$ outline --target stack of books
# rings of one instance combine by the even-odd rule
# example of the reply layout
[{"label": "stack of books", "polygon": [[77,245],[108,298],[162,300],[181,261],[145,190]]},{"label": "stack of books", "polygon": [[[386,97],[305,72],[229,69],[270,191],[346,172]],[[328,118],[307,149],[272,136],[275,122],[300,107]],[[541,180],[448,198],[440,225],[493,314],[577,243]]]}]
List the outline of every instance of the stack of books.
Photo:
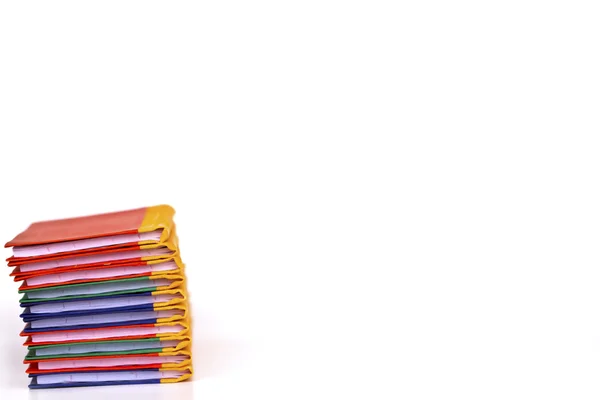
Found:
[{"label": "stack of books", "polygon": [[185,276],[173,220],[174,210],[170,206],[163,205],[132,210],[67,219],[36,222],[4,246],[11,247],[14,255],[7,260],[15,281],[22,282],[20,286],[22,314],[25,326],[21,334],[28,349],[25,359],[32,389],[65,387],[179,382],[190,378],[192,373],[190,320]]}]

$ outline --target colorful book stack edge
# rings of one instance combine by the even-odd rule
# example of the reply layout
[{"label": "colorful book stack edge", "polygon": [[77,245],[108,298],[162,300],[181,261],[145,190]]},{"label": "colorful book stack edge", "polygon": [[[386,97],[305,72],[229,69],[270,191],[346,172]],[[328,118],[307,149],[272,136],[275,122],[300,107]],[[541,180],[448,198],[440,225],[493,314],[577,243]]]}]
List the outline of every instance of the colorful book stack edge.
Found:
[{"label": "colorful book stack edge", "polygon": [[19,291],[22,295],[20,302],[25,327],[21,333],[28,350],[24,362],[31,381],[29,387],[33,389],[48,388],[181,382],[190,378],[192,373],[190,318],[186,287],[185,268],[181,259],[173,217],[175,212],[171,206],[161,205],[132,210],[34,223],[4,246],[11,247],[14,255],[7,259],[14,280],[21,283]]}]

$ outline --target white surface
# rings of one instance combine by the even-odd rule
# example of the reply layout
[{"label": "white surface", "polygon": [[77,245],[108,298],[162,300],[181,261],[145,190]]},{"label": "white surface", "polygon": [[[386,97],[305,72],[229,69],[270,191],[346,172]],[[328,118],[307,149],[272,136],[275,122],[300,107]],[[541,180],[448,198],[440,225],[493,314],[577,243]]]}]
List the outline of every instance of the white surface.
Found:
[{"label": "white surface", "polygon": [[5,175],[0,191],[0,238],[8,239],[34,221],[166,203],[175,206],[177,226],[193,306],[195,381],[174,385],[56,390],[28,393],[23,372],[17,284],[1,278],[0,397],[13,400],[198,399],[526,399],[597,399],[600,395],[600,230],[599,5],[598,1],[300,1],[55,1],[0,2],[0,169]]},{"label": "white surface", "polygon": [[13,247],[13,255],[16,257],[27,257],[42,256],[66,252],[76,251],[97,248],[108,246],[149,241],[159,241],[162,231],[162,230],[157,231],[132,234],[126,234],[87,239],[37,245]]}]

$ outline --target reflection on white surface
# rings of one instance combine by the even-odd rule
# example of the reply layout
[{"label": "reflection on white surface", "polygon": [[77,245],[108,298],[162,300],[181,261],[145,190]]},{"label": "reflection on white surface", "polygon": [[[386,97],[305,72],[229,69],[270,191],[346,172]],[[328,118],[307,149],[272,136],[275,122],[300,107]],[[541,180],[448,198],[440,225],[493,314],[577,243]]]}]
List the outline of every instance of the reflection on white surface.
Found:
[{"label": "reflection on white surface", "polygon": [[138,399],[149,400],[193,400],[194,385],[191,381],[171,384],[155,384],[133,385],[109,386],[48,389],[31,390],[29,393],[29,400],[94,400],[121,399],[134,400]]}]

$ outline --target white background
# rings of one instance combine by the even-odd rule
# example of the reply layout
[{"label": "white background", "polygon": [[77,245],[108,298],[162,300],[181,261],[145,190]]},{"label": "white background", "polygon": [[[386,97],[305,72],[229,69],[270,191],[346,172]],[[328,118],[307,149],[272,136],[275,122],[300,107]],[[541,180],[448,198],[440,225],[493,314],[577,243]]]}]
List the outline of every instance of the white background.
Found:
[{"label": "white background", "polygon": [[0,169],[4,177],[0,189],[0,240],[7,241],[34,221],[167,203],[174,206],[193,302],[195,379],[184,384],[27,391],[16,284],[6,275],[0,282],[0,399],[236,399],[245,398],[550,399],[597,399],[600,394],[600,57],[600,10],[596,1],[197,1],[5,1],[0,4]]}]

